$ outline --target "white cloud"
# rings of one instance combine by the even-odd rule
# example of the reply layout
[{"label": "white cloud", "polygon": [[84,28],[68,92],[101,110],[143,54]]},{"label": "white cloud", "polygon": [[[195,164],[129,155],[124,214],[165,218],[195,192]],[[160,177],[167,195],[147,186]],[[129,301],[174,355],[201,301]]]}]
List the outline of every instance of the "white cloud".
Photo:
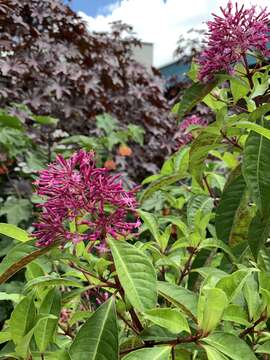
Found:
[{"label": "white cloud", "polygon": [[[192,27],[202,28],[202,24],[210,18],[212,12],[219,13],[219,5],[225,5],[228,0],[168,0],[165,2],[162,0],[123,0],[121,1],[115,1],[106,8],[106,15],[99,15],[94,18],[83,13],[79,14],[88,22],[90,30],[100,31],[109,30],[109,23],[113,21],[120,20],[133,26],[134,30],[141,40],[154,43],[154,64],[156,67],[172,60],[177,41],[180,35],[185,33]],[[238,2],[247,4],[245,5],[255,4],[259,6],[264,6],[269,5],[269,0],[242,0]]]}]

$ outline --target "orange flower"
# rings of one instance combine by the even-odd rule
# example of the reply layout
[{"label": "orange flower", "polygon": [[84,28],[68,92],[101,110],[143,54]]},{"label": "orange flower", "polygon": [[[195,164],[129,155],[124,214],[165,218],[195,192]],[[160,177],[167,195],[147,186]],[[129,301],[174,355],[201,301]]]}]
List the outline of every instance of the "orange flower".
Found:
[{"label": "orange flower", "polygon": [[131,148],[126,145],[120,145],[118,149],[118,153],[120,156],[124,156],[128,157],[132,155],[132,153],[133,153]]},{"label": "orange flower", "polygon": [[104,167],[109,170],[115,170],[116,168],[116,164],[114,160],[108,160],[104,163]]}]

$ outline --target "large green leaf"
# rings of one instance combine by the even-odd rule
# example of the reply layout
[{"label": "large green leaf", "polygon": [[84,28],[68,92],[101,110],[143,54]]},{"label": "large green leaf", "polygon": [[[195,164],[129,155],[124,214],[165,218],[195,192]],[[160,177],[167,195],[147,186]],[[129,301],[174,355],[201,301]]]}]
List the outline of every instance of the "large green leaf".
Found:
[{"label": "large green leaf", "polygon": [[71,360],[118,360],[118,331],[115,306],[114,298],[112,298],[99,307],[96,311],[86,322],[80,329],[75,338],[70,348],[70,354]]},{"label": "large green leaf", "polygon": [[44,318],[39,323],[35,328],[34,333],[35,340],[40,352],[44,353],[48,345],[51,341],[55,333],[60,312],[61,308],[61,296],[59,291],[54,288],[47,293],[40,306],[39,311],[39,315],[52,315],[56,316],[56,319]]},{"label": "large green leaf", "polygon": [[232,334],[221,332],[217,332],[207,337],[202,340],[203,342],[208,344],[224,354],[229,357],[233,360],[241,360],[245,359],[252,360],[257,360],[254,354],[247,344],[242,340],[238,337]]},{"label": "large green leaf", "polygon": [[19,241],[24,242],[29,241],[29,238],[28,234],[25,230],[21,229],[16,226],[12,224],[0,223],[0,234],[2,234],[9,237]]},{"label": "large green leaf", "polygon": [[196,321],[197,312],[197,308],[198,298],[196,294],[185,288],[177,285],[159,281],[158,284],[158,293],[163,297],[179,308],[194,320]]},{"label": "large green leaf", "polygon": [[157,308],[155,309],[151,309],[144,313],[144,317],[154,323],[167,329],[171,332],[177,334],[181,332],[182,331],[190,332],[189,326],[187,321],[183,314],[178,310],[177,309],[165,308]]},{"label": "large green leaf", "polygon": [[159,346],[161,347],[146,348],[135,351],[130,353],[123,358],[123,360],[169,360],[171,351],[171,347],[167,346]]},{"label": "large green leaf", "polygon": [[16,306],[13,311],[9,322],[9,326],[10,332],[12,339],[15,344],[19,344],[22,340],[24,336],[28,333],[33,326],[36,318],[36,313],[34,301],[32,295],[29,295],[21,300]]},{"label": "large green leaf", "polygon": [[218,238],[226,243],[229,243],[233,226],[237,213],[237,209],[239,208],[246,186],[245,180],[241,174],[231,181],[226,185],[216,212],[215,224],[217,236]]},{"label": "large green leaf", "polygon": [[213,288],[214,289],[206,289],[200,294],[198,306],[198,323],[201,330],[203,330],[203,334],[208,334],[214,330],[220,322],[223,315],[225,309],[228,304],[228,300],[226,294],[222,290]]},{"label": "large green leaf", "polygon": [[138,310],[142,312],[152,309],[156,306],[157,298],[157,283],[155,270],[148,258],[144,253],[132,245],[128,244],[127,242],[110,239],[109,242],[113,257],[117,274],[127,297],[132,305]]},{"label": "large green leaf", "polygon": [[260,250],[263,246],[267,239],[269,235],[270,229],[270,225],[268,216],[263,217],[259,211],[258,211],[256,215],[253,219],[251,223],[249,228],[248,239],[250,249],[256,261],[257,261],[258,254]]},{"label": "large green leaf", "polygon": [[211,92],[218,83],[218,79],[213,81],[206,84],[200,83],[195,83],[190,87],[186,90],[181,101],[178,106],[177,112],[179,116],[180,119],[187,113],[199,102],[209,93]]},{"label": "large green leaf", "polygon": [[[270,154],[270,140],[259,134],[252,131],[249,135],[246,141],[244,152],[243,165],[243,173],[246,180],[248,186],[258,207],[263,214],[268,211],[270,204],[270,179],[269,175],[270,171],[270,164],[269,160]],[[269,131],[270,126],[269,121],[262,119],[261,123],[264,127],[262,128]]]},{"label": "large green leaf", "polygon": [[5,282],[11,277],[28,264],[40,256],[44,255],[46,253],[58,244],[54,244],[50,246],[42,248],[38,248],[34,246],[34,241],[30,241],[25,243],[19,244],[10,250],[10,251],[0,264],[0,284]]}]

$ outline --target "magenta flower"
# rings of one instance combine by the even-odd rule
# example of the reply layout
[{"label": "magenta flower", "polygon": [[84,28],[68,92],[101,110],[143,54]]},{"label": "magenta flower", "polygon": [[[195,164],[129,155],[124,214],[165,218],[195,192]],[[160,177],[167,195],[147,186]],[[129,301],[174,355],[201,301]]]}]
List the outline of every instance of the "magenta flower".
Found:
[{"label": "magenta flower", "polygon": [[[129,191],[124,190],[119,175],[115,176],[110,175],[107,169],[103,168],[96,168],[94,160],[94,154],[81,150],[74,154],[70,159],[66,160],[60,155],[58,155],[55,162],[49,165],[47,169],[40,172],[40,176],[36,183],[37,188],[36,193],[44,198],[45,202],[38,205],[43,209],[40,218],[32,235],[38,239],[37,246],[47,246],[57,240],[71,240],[74,244],[84,240],[91,241],[99,241],[99,247],[103,249],[105,247],[106,237],[108,234],[116,238],[120,235],[125,236],[140,225],[138,218],[135,223],[127,221],[127,216],[129,212],[135,212],[137,203],[134,194],[135,190]],[[69,228],[71,223],[74,228]]]},{"label": "magenta flower", "polygon": [[179,129],[180,131],[180,135],[177,139],[181,147],[182,146],[188,144],[194,139],[194,137],[192,133],[192,129],[189,128],[192,126],[204,127],[207,126],[207,121],[196,115],[191,115],[183,120],[180,125]]},{"label": "magenta flower", "polygon": [[230,0],[226,8],[220,8],[223,16],[213,15],[215,20],[207,22],[208,28],[208,39],[206,48],[202,53],[198,61],[200,66],[199,79],[205,81],[210,80],[214,74],[221,71],[225,71],[231,73],[233,69],[233,64],[242,61],[247,52],[257,51],[264,56],[269,56],[269,51],[267,45],[270,39],[269,30],[269,14],[265,8],[258,13],[255,5],[248,9],[243,6],[239,8],[237,2],[235,5],[235,10],[233,10],[233,5]]}]

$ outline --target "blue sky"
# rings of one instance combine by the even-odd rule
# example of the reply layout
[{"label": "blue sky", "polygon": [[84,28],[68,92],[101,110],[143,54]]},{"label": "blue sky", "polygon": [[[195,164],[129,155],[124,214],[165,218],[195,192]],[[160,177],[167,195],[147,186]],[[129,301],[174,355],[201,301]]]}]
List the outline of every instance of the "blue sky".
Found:
[{"label": "blue sky", "polygon": [[87,15],[94,16],[94,17],[101,14],[106,15],[106,7],[111,4],[115,2],[116,1],[108,0],[72,0],[71,3],[72,8],[76,11],[81,11],[87,14]]}]

